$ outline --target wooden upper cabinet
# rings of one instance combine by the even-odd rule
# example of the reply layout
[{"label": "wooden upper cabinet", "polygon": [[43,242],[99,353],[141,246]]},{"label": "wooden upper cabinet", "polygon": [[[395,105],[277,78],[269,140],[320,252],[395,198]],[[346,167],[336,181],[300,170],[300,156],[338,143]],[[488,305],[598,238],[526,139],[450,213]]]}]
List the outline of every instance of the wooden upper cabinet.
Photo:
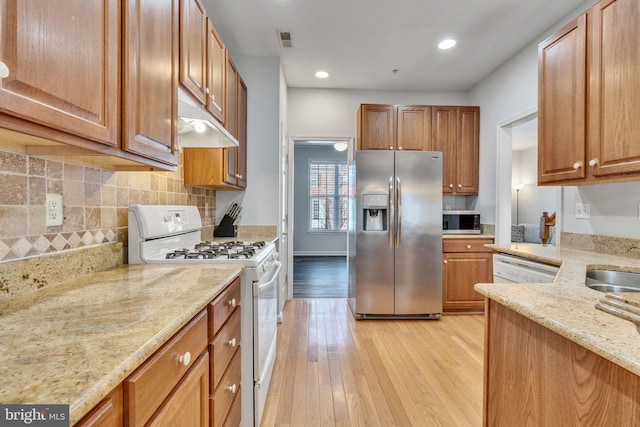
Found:
[{"label": "wooden upper cabinet", "polygon": [[130,152],[169,164],[177,165],[177,152],[175,142],[177,131],[178,30],[178,0],[124,0],[123,43],[124,53],[123,76],[123,149]]},{"label": "wooden upper cabinet", "polygon": [[207,46],[208,52],[207,56],[208,76],[207,82],[208,96],[206,106],[209,111],[224,125],[225,119],[224,115],[226,99],[225,97],[226,53],[225,47],[212,22],[208,19],[208,39]]},{"label": "wooden upper cabinet", "polygon": [[538,180],[540,184],[585,178],[586,135],[585,118],[586,65],[586,16],[582,15],[565,26],[557,33],[540,44],[538,49],[539,63],[539,74],[538,117],[539,121],[538,138]]},{"label": "wooden upper cabinet", "polygon": [[237,157],[237,185],[242,188],[246,188],[246,184],[247,180],[246,176],[247,170],[247,88],[244,82],[240,76],[238,76],[238,121],[237,125],[238,129],[238,136],[237,138],[239,143]]},{"label": "wooden upper cabinet", "polygon": [[455,192],[459,194],[477,194],[479,181],[479,125],[480,121],[479,112],[479,107],[473,106],[468,107],[457,107],[457,120],[456,175],[457,179]]},{"label": "wooden upper cabinet", "polygon": [[207,102],[207,58],[208,20],[206,12],[200,0],[180,0],[179,54],[180,58],[179,79],[180,84],[195,98],[203,105]]},{"label": "wooden upper cabinet", "polygon": [[[226,79],[226,116],[225,127],[237,140],[238,134],[237,122],[238,102],[237,96],[238,90],[238,73],[231,56],[227,54]],[[225,177],[224,181],[228,184],[233,185],[237,185],[237,177],[238,173],[237,169],[238,147],[224,149],[225,155]]]},{"label": "wooden upper cabinet", "polygon": [[587,14],[587,23],[589,27],[589,98],[589,135],[588,170],[594,177],[608,177],[615,174],[640,173],[640,120],[637,115],[640,110],[640,75],[638,71],[640,64],[640,6],[637,0],[604,0],[595,5]]},{"label": "wooden upper cabinet", "polygon": [[393,105],[382,105],[364,104],[360,106],[358,114],[358,147],[362,150],[394,150],[396,146],[395,109]]},{"label": "wooden upper cabinet", "polygon": [[397,150],[408,150],[427,151],[431,150],[431,107],[427,106],[397,106]]},{"label": "wooden upper cabinet", "polygon": [[9,77],[0,80],[0,112],[24,120],[114,147],[118,146],[119,132],[120,19],[120,0],[87,1],[83,0],[51,1],[7,0],[0,3],[0,59],[9,69]]},{"label": "wooden upper cabinet", "polygon": [[443,152],[443,194],[473,195],[478,193],[479,158],[479,106],[432,106],[432,150]]}]

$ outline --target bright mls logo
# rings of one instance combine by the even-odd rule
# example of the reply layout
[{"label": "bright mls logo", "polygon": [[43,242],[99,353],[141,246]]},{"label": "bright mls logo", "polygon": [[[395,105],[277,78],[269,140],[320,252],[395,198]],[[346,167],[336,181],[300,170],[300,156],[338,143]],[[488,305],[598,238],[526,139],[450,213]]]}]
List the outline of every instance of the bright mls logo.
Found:
[{"label": "bright mls logo", "polygon": [[50,405],[26,404],[0,404],[0,427],[25,426],[50,427],[69,427],[69,405],[54,404]]}]

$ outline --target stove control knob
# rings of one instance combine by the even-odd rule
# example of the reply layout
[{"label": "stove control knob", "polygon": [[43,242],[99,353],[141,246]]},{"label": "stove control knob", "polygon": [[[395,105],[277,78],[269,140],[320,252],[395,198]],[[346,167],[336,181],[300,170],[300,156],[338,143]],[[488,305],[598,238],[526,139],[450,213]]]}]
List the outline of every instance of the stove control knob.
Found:
[{"label": "stove control knob", "polygon": [[172,216],[168,214],[166,215],[165,215],[163,219],[164,219],[164,222],[172,222]]},{"label": "stove control knob", "polygon": [[178,361],[184,365],[184,366],[188,366],[190,362],[191,358],[191,356],[190,352],[186,352],[184,355],[180,355]]}]

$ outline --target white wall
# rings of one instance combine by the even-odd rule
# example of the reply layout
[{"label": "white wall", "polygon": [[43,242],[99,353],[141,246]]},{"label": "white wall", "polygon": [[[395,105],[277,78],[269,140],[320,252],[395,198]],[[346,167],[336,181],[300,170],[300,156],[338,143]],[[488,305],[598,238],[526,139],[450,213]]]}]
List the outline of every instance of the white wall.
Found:
[{"label": "white wall", "polygon": [[216,221],[219,222],[229,205],[236,201],[242,208],[240,225],[277,225],[279,208],[279,180],[280,168],[279,151],[280,129],[280,78],[280,58],[273,57],[237,56],[233,59],[247,87],[248,93],[248,114],[247,133],[248,145],[247,168],[247,187],[245,191],[216,191]]},{"label": "white wall", "polygon": [[338,152],[331,146],[313,147],[296,144],[294,152],[295,161],[294,166],[294,226],[295,230],[293,244],[294,255],[346,255],[347,232],[309,232],[309,215],[310,205],[308,189],[309,176],[308,171],[309,161],[314,160],[347,161],[347,152]]},{"label": "white wall", "polygon": [[288,88],[288,132],[291,137],[337,137],[341,138],[356,137],[357,113],[360,104],[365,103],[381,104],[456,105],[471,105],[464,92],[426,91],[377,91],[361,90]]}]

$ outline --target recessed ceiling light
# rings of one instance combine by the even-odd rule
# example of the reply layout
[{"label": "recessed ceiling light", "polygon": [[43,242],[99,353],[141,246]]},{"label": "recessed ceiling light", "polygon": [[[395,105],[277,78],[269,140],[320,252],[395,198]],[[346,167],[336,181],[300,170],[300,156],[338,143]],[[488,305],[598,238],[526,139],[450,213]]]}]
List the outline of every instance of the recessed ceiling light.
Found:
[{"label": "recessed ceiling light", "polygon": [[456,43],[456,41],[452,39],[446,39],[439,43],[438,46],[440,49],[444,50],[452,48]]},{"label": "recessed ceiling light", "polygon": [[327,78],[329,77],[329,73],[326,71],[318,71],[315,73],[315,77],[322,79]]}]

